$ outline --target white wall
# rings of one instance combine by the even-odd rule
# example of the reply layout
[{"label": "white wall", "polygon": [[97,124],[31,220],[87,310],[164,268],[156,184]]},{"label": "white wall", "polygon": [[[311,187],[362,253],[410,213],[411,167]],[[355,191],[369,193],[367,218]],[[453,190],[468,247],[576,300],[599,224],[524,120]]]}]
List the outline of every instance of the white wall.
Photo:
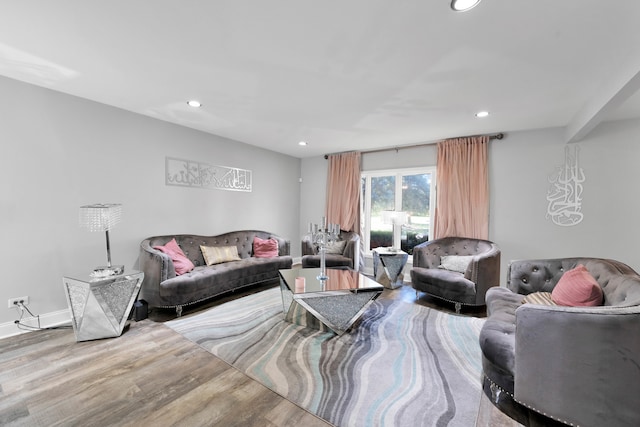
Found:
[{"label": "white wall", "polygon": [[[0,159],[0,231],[3,241],[0,251],[4,273],[0,286],[0,302],[4,307],[9,298],[29,295],[34,313],[48,313],[67,309],[61,277],[74,272],[86,272],[106,262],[104,236],[100,233],[90,233],[78,227],[78,207],[84,204],[111,202],[124,204],[124,220],[112,231],[112,262],[136,268],[139,242],[146,237],[159,234],[187,233],[212,234],[247,228],[263,229],[291,238],[292,256],[300,256],[300,241],[309,221],[319,221],[325,207],[327,160],[320,156],[301,160],[5,78],[0,78],[0,141],[3,153]],[[574,227],[558,227],[546,218],[548,176],[564,163],[563,129],[550,129],[509,133],[503,141],[492,141],[490,148],[490,188],[491,206],[490,239],[498,243],[503,250],[502,275],[503,285],[509,259],[572,256],[597,256],[618,259],[640,271],[636,250],[640,235],[635,216],[640,207],[634,186],[640,179],[637,163],[640,158],[640,119],[602,124],[580,144],[580,162],[586,173],[583,204],[584,222]],[[165,186],[164,172],[166,156],[252,170],[254,191],[249,193]],[[370,170],[435,165],[435,145],[411,149],[363,155],[363,169]],[[16,320],[16,310],[0,309],[0,326]]]},{"label": "white wall", "polygon": [[[78,98],[0,77],[0,138],[3,153],[0,159],[0,231],[3,241],[0,250],[3,272],[0,288],[0,307],[6,307],[8,298],[30,296],[32,311],[37,314],[66,310],[67,306],[62,285],[62,276],[77,272],[89,273],[93,267],[106,264],[106,247],[104,233],[91,233],[78,226],[78,206],[94,203],[123,203],[123,221],[111,231],[112,261],[130,268],[138,268],[138,246],[141,240],[151,235],[185,233],[212,235],[240,229],[261,229],[290,238],[293,256],[299,256],[300,159],[276,153]],[[165,186],[165,160],[168,156],[251,170],[253,174],[253,192],[242,192]],[[0,308],[0,326],[17,318],[15,309]]]},{"label": "white wall", "polygon": [[[636,212],[640,211],[640,199],[636,196],[635,186],[640,180],[640,169],[637,165],[640,158],[640,119],[602,124],[578,145],[580,166],[584,169],[586,176],[584,186],[582,210],[585,219],[574,227],[559,227],[546,218],[547,205],[548,177],[564,164],[563,128],[508,133],[505,139],[492,141],[490,145],[490,221],[489,238],[498,244],[502,251],[501,285],[506,283],[506,270],[510,260],[544,257],[594,256],[617,259],[640,271],[640,260],[636,254],[637,243],[640,239],[640,228],[636,223]],[[436,164],[436,145],[418,148],[363,155],[363,170],[432,166]],[[324,160],[304,159],[302,170],[303,177],[319,175],[327,166]],[[300,203],[307,209],[321,207],[316,198],[303,192]]]},{"label": "white wall", "polygon": [[302,181],[300,187],[300,225],[297,245],[298,253],[301,253],[301,240],[303,235],[308,233],[308,225],[310,222],[320,224],[321,218],[325,215],[326,201],[326,182],[327,184],[328,161],[322,157],[306,158],[301,160],[301,175]]},{"label": "white wall", "polygon": [[548,203],[546,198],[549,185],[549,178],[564,162],[563,129],[510,133],[507,138],[491,145],[491,212],[490,235],[503,249],[503,281],[506,280],[506,267],[509,261],[515,259],[584,256],[612,258],[626,263],[640,272],[640,261],[635,253],[640,232],[634,216],[640,207],[640,200],[636,197],[634,188],[640,177],[637,163],[640,158],[640,120],[603,123],[595,131],[582,141],[576,144],[579,148],[579,162],[585,173],[582,207],[584,218],[577,226],[559,227],[546,218]]}]

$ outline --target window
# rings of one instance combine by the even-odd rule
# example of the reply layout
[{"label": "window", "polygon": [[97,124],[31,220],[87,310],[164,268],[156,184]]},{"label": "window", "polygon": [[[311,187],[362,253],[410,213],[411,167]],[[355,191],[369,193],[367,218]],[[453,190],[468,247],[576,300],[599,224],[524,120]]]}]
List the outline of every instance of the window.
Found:
[{"label": "window", "polygon": [[412,255],[414,246],[429,239],[431,223],[431,216],[435,198],[435,166],[426,168],[363,172],[361,176],[362,194],[362,219],[365,247],[367,251],[380,247],[388,247],[393,245],[394,229],[392,224],[385,223],[382,212],[391,210],[407,212],[408,216],[407,223],[400,227],[396,227],[396,238],[400,238],[400,246],[402,250]]}]

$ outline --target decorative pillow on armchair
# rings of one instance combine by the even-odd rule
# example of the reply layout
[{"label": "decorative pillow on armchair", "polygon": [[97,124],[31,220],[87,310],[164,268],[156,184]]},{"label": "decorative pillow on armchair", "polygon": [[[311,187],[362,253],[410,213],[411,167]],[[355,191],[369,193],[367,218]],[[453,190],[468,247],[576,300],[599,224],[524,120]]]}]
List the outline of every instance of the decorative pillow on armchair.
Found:
[{"label": "decorative pillow on armchair", "polygon": [[344,251],[347,241],[345,240],[341,240],[337,241],[330,242],[325,246],[326,252],[324,253],[329,254],[337,254],[342,255]]},{"label": "decorative pillow on armchair", "polygon": [[194,269],[194,264],[186,256],[174,238],[163,246],[155,246],[152,248],[162,252],[166,254],[171,258],[173,262],[176,275],[181,275],[186,273]]},{"label": "decorative pillow on armchair", "polygon": [[465,273],[467,268],[469,264],[472,260],[474,256],[473,255],[467,256],[456,256],[453,255],[449,256],[441,256],[441,264],[438,268],[444,269],[461,273]]},{"label": "decorative pillow on armchair", "polygon": [[564,273],[552,291],[552,299],[556,304],[566,306],[598,306],[603,304],[603,292],[600,286],[583,264],[578,266]]},{"label": "decorative pillow on armchair", "polygon": [[261,258],[270,258],[279,256],[278,241],[272,238],[266,240],[260,238],[256,236],[253,242],[253,253],[254,257]]}]

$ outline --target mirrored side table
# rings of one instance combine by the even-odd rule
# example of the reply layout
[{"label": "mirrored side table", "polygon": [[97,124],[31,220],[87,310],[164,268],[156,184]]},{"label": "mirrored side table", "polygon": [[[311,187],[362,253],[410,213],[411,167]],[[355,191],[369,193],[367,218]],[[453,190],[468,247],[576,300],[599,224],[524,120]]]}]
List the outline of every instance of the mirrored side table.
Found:
[{"label": "mirrored side table", "polygon": [[63,278],[63,283],[72,319],[72,323],[77,342],[121,336],[127,322],[129,314],[138,295],[144,274],[138,271],[125,271],[124,274],[104,277],[91,277],[89,274]]},{"label": "mirrored side table", "polygon": [[402,272],[408,260],[408,253],[401,250],[384,247],[373,249],[373,260],[374,276],[376,281],[385,287],[391,289],[395,289],[402,286],[404,276]]}]

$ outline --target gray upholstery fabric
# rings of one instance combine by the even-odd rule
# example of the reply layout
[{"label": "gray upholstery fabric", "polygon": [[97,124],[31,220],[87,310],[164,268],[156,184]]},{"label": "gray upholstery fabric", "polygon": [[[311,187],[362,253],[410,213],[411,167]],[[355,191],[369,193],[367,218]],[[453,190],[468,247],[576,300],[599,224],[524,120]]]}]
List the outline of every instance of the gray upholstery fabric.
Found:
[{"label": "gray upholstery fabric", "polygon": [[[291,268],[290,241],[265,231],[247,230],[227,233],[217,236],[173,235],[150,237],[140,243],[140,268],[145,274],[141,289],[140,297],[146,300],[151,306],[162,307],[179,307],[201,301],[247,286],[270,281],[277,283],[279,279],[278,270]],[[177,276],[172,262],[169,256],[152,248],[168,243],[173,237],[185,254],[196,266],[191,272]],[[236,246],[241,260],[206,266],[200,246]],[[273,258],[253,258],[253,241],[256,236],[263,239],[275,238],[278,242],[280,256]]]},{"label": "gray upholstery fabric", "polygon": [[[449,237],[425,242],[413,248],[413,267],[410,272],[413,287],[417,290],[442,299],[467,305],[479,306],[485,304],[485,295],[488,289],[499,285],[500,265],[501,252],[495,243],[486,240],[456,237]],[[464,274],[439,268],[441,264],[441,258],[446,255],[474,255]]]},{"label": "gray upholstery fabric", "polygon": [[[554,419],[567,423],[584,426],[617,425],[640,425],[640,412],[637,408],[640,389],[640,276],[628,266],[618,261],[594,258],[566,258],[513,261],[509,266],[507,284],[508,288],[493,288],[487,292],[487,318],[480,334],[484,374],[495,384],[512,395],[516,402]],[[571,307],[522,304],[523,295],[538,291],[552,291],[563,273],[579,264],[583,264],[600,284],[604,294],[604,305],[596,307]]]},{"label": "gray upholstery fabric", "polygon": [[[349,231],[341,231],[339,240],[347,241],[344,250],[342,254],[329,254],[325,255],[325,263],[326,267],[348,267],[355,270],[359,270],[360,263],[359,259],[360,249],[359,251],[360,238],[357,233]],[[305,268],[320,267],[320,256],[315,245],[307,234],[301,241],[302,267]]]}]

